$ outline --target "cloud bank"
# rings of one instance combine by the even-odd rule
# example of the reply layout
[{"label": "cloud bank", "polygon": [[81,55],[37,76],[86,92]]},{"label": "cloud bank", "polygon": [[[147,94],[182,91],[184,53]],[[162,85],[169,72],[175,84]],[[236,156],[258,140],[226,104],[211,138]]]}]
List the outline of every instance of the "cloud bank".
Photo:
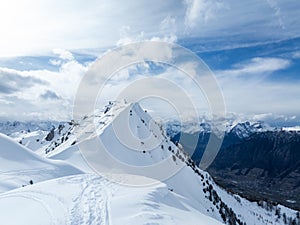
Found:
[{"label": "cloud bank", "polygon": [[[215,1],[203,0],[171,0],[161,1],[135,0],[124,3],[117,1],[103,1],[93,0],[86,2],[77,0],[71,1],[45,0],[38,1],[28,0],[20,1],[12,0],[0,2],[0,25],[1,29],[0,60],[11,59],[12,63],[8,66],[0,65],[0,98],[1,108],[0,117],[14,119],[51,119],[60,120],[70,118],[75,94],[79,83],[92,60],[111,48],[128,43],[145,40],[161,40],[169,42],[187,43],[186,47],[204,52],[207,45],[217,46],[214,51],[229,49],[234,54],[215,57],[215,63],[231,57],[235,58],[234,62],[227,60],[227,64],[214,71],[224,95],[228,111],[232,112],[265,115],[274,114],[299,117],[300,82],[296,75],[300,57],[298,45],[289,44],[292,49],[278,56],[269,48],[260,50],[250,56],[240,50],[250,44],[254,46],[266,42],[277,43],[278,39],[293,40],[300,36],[300,5],[298,0],[279,1],[275,0]],[[109,99],[115,91],[122,90],[132,79],[148,73],[141,68],[129,69],[116,74],[108,85],[105,99]],[[203,111],[207,109],[204,96],[198,93],[190,82],[181,78],[179,71],[162,70],[160,76],[174,81],[183,86]],[[43,64],[30,60],[31,65],[23,65],[20,58],[12,58],[17,55],[41,57],[50,56]],[[273,79],[276,74],[280,74],[281,79]],[[22,68],[14,68],[15,64],[22,65]],[[290,74],[293,79],[283,79]],[[163,92],[163,88],[151,87]],[[217,54],[212,51],[206,54]],[[284,52],[287,46],[282,46]]]},{"label": "cloud bank", "polygon": [[272,0],[247,0],[240,2],[232,0],[217,0],[213,1],[205,0],[171,0],[159,1],[135,0],[124,3],[115,0],[105,1],[91,0],[87,3],[79,0],[70,1],[44,0],[37,2],[33,0],[13,0],[0,2],[0,25],[1,29],[0,56],[5,57],[19,55],[44,54],[53,49],[82,49],[110,47],[115,45],[120,39],[124,40],[128,37],[139,37],[136,39],[150,39],[154,37],[162,38],[167,37],[182,39],[189,37],[203,37],[207,38],[226,37],[233,39],[238,36],[242,36],[243,40],[260,39],[266,40],[282,39],[300,36],[299,11],[299,1],[295,0],[280,1]]}]

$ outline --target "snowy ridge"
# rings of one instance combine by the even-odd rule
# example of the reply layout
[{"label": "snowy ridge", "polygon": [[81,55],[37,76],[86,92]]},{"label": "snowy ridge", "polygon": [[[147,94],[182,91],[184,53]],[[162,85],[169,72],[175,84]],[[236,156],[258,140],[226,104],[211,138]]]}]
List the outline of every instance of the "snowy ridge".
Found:
[{"label": "snowy ridge", "polygon": [[261,122],[253,122],[251,123],[247,121],[246,122],[240,123],[238,123],[234,125],[232,125],[227,133],[233,133],[239,137],[240,138],[246,138],[250,136],[252,134],[258,132],[272,131],[275,130],[275,129]]},{"label": "snowy ridge", "polygon": [[[94,115],[88,115],[79,121],[72,121],[59,130],[58,128],[50,132],[52,139],[48,141],[46,145],[38,149],[39,154],[51,159],[63,160],[87,174],[59,178],[22,188],[0,195],[0,210],[15,200],[21,204],[25,197],[34,198],[46,207],[45,211],[40,213],[46,216],[36,220],[41,224],[39,219],[45,224],[191,224],[254,224],[258,225],[267,224],[284,224],[283,212],[287,220],[295,220],[296,224],[300,222],[297,218],[297,212],[282,206],[264,206],[264,203],[258,204],[229,193],[217,186],[208,173],[199,169],[182,148],[174,145],[166,135],[161,125],[152,120],[151,116],[137,104],[111,103]],[[81,155],[79,145],[87,143],[94,138],[100,139],[107,148],[110,154],[122,162],[142,168],[164,160],[171,169],[183,166],[181,170],[165,180],[158,181],[153,185],[145,187],[133,187],[116,184],[98,175],[91,175],[92,170]],[[120,129],[121,133],[127,135],[125,128],[118,125],[127,120],[132,134],[138,138],[139,142],[132,142],[138,148],[134,151],[120,141],[115,132],[114,126]],[[150,151],[147,150],[147,138],[159,144]],[[36,210],[27,209],[26,214],[28,220],[36,215]],[[57,205],[61,206],[60,213],[50,212]],[[32,202],[32,208],[37,210],[36,202]],[[138,171],[131,171],[136,175],[143,175]],[[151,179],[155,179],[156,174],[149,174]],[[8,216],[7,221],[12,219]],[[29,223],[35,224],[34,220]],[[56,215],[55,219],[52,214]]]}]

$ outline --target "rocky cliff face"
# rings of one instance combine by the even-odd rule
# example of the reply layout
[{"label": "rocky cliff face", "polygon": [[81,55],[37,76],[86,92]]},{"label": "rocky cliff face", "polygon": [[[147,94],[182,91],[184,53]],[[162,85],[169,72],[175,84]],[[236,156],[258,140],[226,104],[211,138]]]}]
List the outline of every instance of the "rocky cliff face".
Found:
[{"label": "rocky cliff face", "polygon": [[[263,124],[246,122],[237,124],[226,131],[224,140],[221,148],[215,160],[208,170],[217,182],[222,186],[229,190],[240,194],[252,200],[260,200],[262,199],[280,203],[300,210],[300,131],[290,131],[278,129],[266,129]],[[177,142],[182,134],[191,138],[199,137],[198,143],[195,151],[192,156],[193,160],[199,163],[208,141],[210,135],[214,135],[208,130],[201,130],[194,133],[178,133],[174,134],[172,140]],[[186,150],[191,151],[188,143],[181,143]]]},{"label": "rocky cliff face", "polygon": [[269,132],[255,133],[247,138],[242,140],[238,143],[222,148],[215,160],[209,169],[210,173],[214,176],[217,181],[235,191],[253,199],[258,199],[263,196],[273,201],[281,203],[295,208],[300,209],[300,132],[292,131],[288,132],[284,131],[267,131]]}]

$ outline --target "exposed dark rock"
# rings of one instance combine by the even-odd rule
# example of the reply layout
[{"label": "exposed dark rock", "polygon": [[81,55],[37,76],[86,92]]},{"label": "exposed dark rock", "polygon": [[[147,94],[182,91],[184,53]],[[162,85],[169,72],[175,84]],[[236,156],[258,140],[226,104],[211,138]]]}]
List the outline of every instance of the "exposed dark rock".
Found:
[{"label": "exposed dark rock", "polygon": [[55,128],[52,128],[52,129],[48,134],[45,139],[48,141],[49,141],[53,140],[54,136],[54,132]]}]

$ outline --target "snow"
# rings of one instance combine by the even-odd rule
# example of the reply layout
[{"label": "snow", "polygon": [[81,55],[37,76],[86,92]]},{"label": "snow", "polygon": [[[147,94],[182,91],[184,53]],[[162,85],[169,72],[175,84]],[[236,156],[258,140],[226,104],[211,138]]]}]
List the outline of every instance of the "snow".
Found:
[{"label": "snow", "polygon": [[[0,195],[0,207],[1,223],[6,224],[29,224],[33,225],[48,224],[95,224],[99,225],[106,224],[126,225],[139,224],[198,224],[202,225],[213,224],[222,224],[198,212],[183,202],[162,183],[146,188],[137,188],[117,185],[97,175],[86,174],[84,175],[70,176],[40,183],[32,186],[19,189]],[[14,209],[6,213],[8,207]]]},{"label": "snow", "polygon": [[12,139],[0,133],[0,192],[4,192],[12,189],[22,187],[22,185],[28,185],[30,180],[37,182],[73,174],[77,174],[82,173],[80,170],[72,166],[65,162],[59,161],[54,161],[40,157],[25,147],[19,144]]},{"label": "snow", "polygon": [[19,132],[15,132],[9,136],[11,137],[18,142],[30,149],[34,151],[36,151],[43,146],[44,146],[43,138],[47,136],[46,135],[50,132],[46,131],[39,130],[37,131],[27,132],[21,131]]},{"label": "snow", "polygon": [[[137,104],[114,103],[99,111],[94,115],[88,115],[79,121],[73,121],[53,130],[53,138],[46,142],[46,133],[43,138],[41,133],[37,132],[29,134],[21,140],[27,143],[27,147],[4,135],[0,135],[0,220],[2,224],[133,224],[222,224],[223,220],[220,213],[221,203],[232,209],[238,219],[248,224],[265,225],[277,225],[282,224],[282,219],[277,219],[274,210],[268,211],[254,203],[235,195],[230,194],[215,184],[209,174],[194,166],[188,155],[172,143],[163,130],[161,125],[157,123]],[[85,149],[98,154],[98,142],[105,146],[106,154],[102,153],[93,158],[94,164],[80,153]],[[297,212],[282,206],[277,206],[289,217],[295,218]],[[104,173],[95,173],[95,168],[110,172],[111,177]],[[220,199],[216,200],[211,194],[213,190]],[[35,143],[39,134],[39,144]],[[33,185],[29,185],[29,180],[33,180]]]},{"label": "snow", "polygon": [[24,122],[16,121],[12,122],[8,121],[6,122],[0,122],[0,133],[2,133],[6,135],[11,136],[15,133],[29,133],[35,131],[47,131],[51,129],[53,127],[58,125],[60,123],[53,121],[30,121]]},{"label": "snow", "polygon": [[[112,209],[111,212],[112,224],[144,224],[146,220],[148,224],[203,224],[222,224],[215,220],[204,215],[188,204],[183,197],[168,190],[167,186],[161,183],[157,185],[145,188],[130,188],[130,190],[119,190],[119,195],[114,196],[111,205]],[[131,200],[135,198],[135,202]]]},{"label": "snow", "polygon": [[300,131],[300,126],[296,126],[292,127],[283,127],[282,130],[287,131]]},{"label": "snow", "polygon": [[173,137],[180,132],[192,134],[197,133],[211,133],[213,128],[216,135],[220,137],[227,133],[234,133],[240,138],[247,138],[252,134],[258,132],[273,131],[277,128],[272,127],[267,124],[262,122],[252,121],[251,122],[247,121],[237,121],[233,120],[233,121],[229,120],[225,122],[223,119],[216,118],[216,121],[206,120],[201,123],[189,122],[184,122],[181,124],[177,121],[168,121],[165,126],[168,133],[171,137]]},{"label": "snow", "polygon": [[49,156],[50,159],[66,161],[67,162],[71,165],[85,172],[85,173],[89,173],[94,172],[85,160],[82,155],[77,145],[75,146],[71,146],[64,150],[56,154],[54,154]]}]

